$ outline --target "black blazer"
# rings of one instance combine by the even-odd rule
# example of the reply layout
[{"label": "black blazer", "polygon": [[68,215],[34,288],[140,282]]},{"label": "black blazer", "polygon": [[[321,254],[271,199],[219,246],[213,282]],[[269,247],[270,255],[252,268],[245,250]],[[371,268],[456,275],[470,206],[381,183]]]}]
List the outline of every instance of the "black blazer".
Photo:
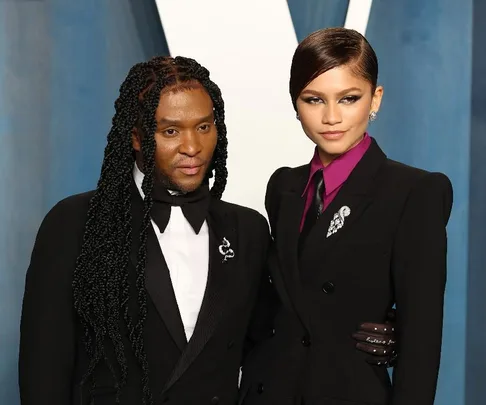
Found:
[{"label": "black blazer", "polygon": [[[266,220],[253,210],[217,200],[211,200],[208,221],[210,235],[210,261],[208,283],[194,334],[187,344],[167,266],[152,227],[148,229],[146,279],[148,313],[146,318],[144,339],[150,374],[151,389],[156,404],[164,403],[187,404],[233,404],[237,401],[239,372],[247,327],[262,275],[270,237]],[[45,218],[38,233],[27,274],[22,313],[19,367],[19,382],[22,405],[87,405],[92,398],[87,386],[81,387],[80,382],[89,362],[81,339],[83,330],[73,308],[72,275],[81,246],[89,202],[94,192],[90,192],[68,198],[57,204]],[[134,354],[127,348],[128,382],[121,395],[121,404],[132,405],[141,404],[140,370]],[[97,387],[94,392],[94,405],[116,404],[114,384],[108,369],[104,364],[96,370]],[[135,267],[139,242],[137,237],[143,213],[142,199],[135,192],[132,199],[133,225],[133,244],[129,268],[131,285],[135,285]],[[223,257],[218,249],[224,237],[230,242],[236,256],[223,263]],[[121,324],[125,348],[130,347],[125,326]],[[133,303],[138,298],[135,288],[131,291]]]},{"label": "black blazer", "polygon": [[[248,356],[243,367],[242,393],[245,405],[273,404],[338,405],[433,405],[440,359],[444,292],[446,277],[446,228],[452,205],[452,186],[446,175],[423,171],[388,159],[374,140],[370,147],[332,202],[309,233],[298,257],[299,226],[304,206],[302,195],[309,173],[309,164],[294,169],[282,168],[275,172],[268,184],[266,205],[275,242],[269,253],[269,269],[280,301],[273,319],[273,336],[260,343]],[[400,353],[392,387],[386,368],[367,364],[366,354],[356,350],[352,334],[362,321],[383,323],[388,309],[397,303],[397,334]],[[339,211],[349,211],[342,226],[333,233],[332,221],[339,222]]]}]

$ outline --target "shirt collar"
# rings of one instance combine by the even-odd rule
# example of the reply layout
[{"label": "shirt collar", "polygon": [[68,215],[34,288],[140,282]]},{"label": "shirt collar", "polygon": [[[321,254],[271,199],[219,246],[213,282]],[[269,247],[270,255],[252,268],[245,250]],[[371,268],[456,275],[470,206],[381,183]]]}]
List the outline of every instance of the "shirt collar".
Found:
[{"label": "shirt collar", "polygon": [[133,177],[138,190],[143,200],[145,197],[145,196],[142,190],[142,185],[144,177],[144,175],[138,167],[136,163],[134,163],[133,173]]},{"label": "shirt collar", "polygon": [[[143,200],[145,196],[142,190],[142,186],[143,180],[145,175],[144,174],[138,167],[137,163],[134,163],[133,174],[133,178],[137,187],[138,190]],[[166,190],[172,195],[181,195],[181,193],[177,191],[170,190]]]},{"label": "shirt collar", "polygon": [[334,160],[326,167],[323,166],[318,154],[317,147],[315,149],[314,155],[310,163],[310,171],[308,180],[305,188],[302,197],[306,195],[314,175],[318,170],[323,169],[323,173],[325,188],[325,194],[326,196],[330,194],[343,184],[347,179],[357,164],[361,159],[371,144],[371,138],[366,132],[364,137],[357,145]]}]

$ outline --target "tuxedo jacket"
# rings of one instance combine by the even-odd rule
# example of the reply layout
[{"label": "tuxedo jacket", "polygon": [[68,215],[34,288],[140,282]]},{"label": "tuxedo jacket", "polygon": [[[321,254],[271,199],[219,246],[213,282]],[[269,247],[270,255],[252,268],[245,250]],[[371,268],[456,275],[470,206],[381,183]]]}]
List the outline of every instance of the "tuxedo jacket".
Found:
[{"label": "tuxedo jacket", "polygon": [[[234,405],[238,395],[238,382],[246,331],[262,275],[270,237],[267,223],[263,216],[247,208],[212,199],[207,220],[209,229],[209,269],[207,286],[195,329],[191,339],[187,342],[167,267],[152,226],[148,231],[145,279],[147,294],[147,314],[144,329],[144,342],[154,403]],[[95,370],[96,386],[94,390],[80,383],[88,365],[88,359],[82,339],[83,329],[73,307],[72,282],[76,259],[80,252],[89,204],[93,191],[68,198],[57,204],[45,218],[38,233],[27,274],[22,313],[19,365],[19,382],[22,405],[114,405],[116,391],[111,373],[104,363]],[[141,368],[131,350],[126,326],[121,321],[120,325],[128,367],[128,379],[126,387],[121,391],[121,404],[132,405],[142,404]],[[143,203],[137,191],[132,195],[133,233],[133,245],[130,253],[129,276],[132,288],[130,302],[136,310],[137,297],[135,268],[139,243],[138,237],[143,214]],[[219,249],[224,237],[228,240],[235,256],[225,261]],[[113,364],[117,364],[113,353],[108,352]]]},{"label": "tuxedo jacket", "polygon": [[[444,293],[446,277],[446,228],[452,205],[452,187],[446,175],[423,171],[388,159],[374,140],[337,195],[315,224],[298,252],[299,228],[305,202],[302,196],[309,175],[310,165],[293,168],[281,168],[274,173],[268,184],[266,202],[274,242],[269,253],[269,270],[280,301],[272,317],[272,333],[249,354],[243,365],[242,398],[244,405],[276,404],[283,405],[433,405],[440,359]],[[396,326],[399,355],[391,384],[386,368],[369,364],[365,361],[367,354],[356,350],[352,334],[363,321],[384,323],[388,311],[395,303],[397,311]]]}]

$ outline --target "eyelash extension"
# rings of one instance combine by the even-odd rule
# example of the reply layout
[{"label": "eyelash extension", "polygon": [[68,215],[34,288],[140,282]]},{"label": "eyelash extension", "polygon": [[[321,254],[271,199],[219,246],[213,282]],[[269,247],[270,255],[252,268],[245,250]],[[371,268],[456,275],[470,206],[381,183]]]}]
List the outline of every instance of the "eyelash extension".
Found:
[{"label": "eyelash extension", "polygon": [[321,100],[317,97],[307,97],[309,98],[305,98],[304,100],[306,103],[310,103]]},{"label": "eyelash extension", "polygon": [[[340,101],[347,101],[351,103],[353,103],[357,101],[361,98],[361,96],[355,95],[349,95],[351,96],[346,96],[341,99]],[[320,98],[316,97],[309,97],[304,99],[305,102],[311,104],[315,104],[313,103],[319,102]]]},{"label": "eyelash extension", "polygon": [[351,96],[346,96],[342,98],[342,100],[346,100],[351,102],[355,102],[359,100],[361,97],[362,96],[353,95]]}]

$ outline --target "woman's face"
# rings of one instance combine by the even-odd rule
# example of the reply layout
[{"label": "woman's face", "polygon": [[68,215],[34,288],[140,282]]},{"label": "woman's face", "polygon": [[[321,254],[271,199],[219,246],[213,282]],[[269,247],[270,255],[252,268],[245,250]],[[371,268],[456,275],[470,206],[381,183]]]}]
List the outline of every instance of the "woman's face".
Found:
[{"label": "woman's face", "polygon": [[372,85],[365,79],[356,75],[348,66],[341,66],[327,71],[318,76],[303,89],[297,100],[297,109],[303,130],[306,134],[317,146],[319,155],[323,164],[327,165],[333,160],[355,146],[362,140],[368,126],[369,114],[373,111],[378,112],[383,92],[383,88],[379,85],[372,94]]}]

